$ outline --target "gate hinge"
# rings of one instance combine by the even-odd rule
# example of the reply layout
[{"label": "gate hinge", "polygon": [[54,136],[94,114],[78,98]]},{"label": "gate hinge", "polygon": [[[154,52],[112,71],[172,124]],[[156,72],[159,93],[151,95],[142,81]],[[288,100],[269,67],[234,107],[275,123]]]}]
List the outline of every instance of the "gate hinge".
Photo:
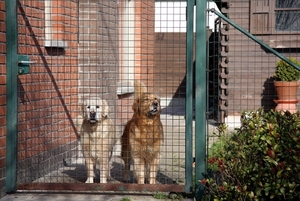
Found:
[{"label": "gate hinge", "polygon": [[30,64],[34,62],[31,62],[29,56],[25,55],[18,55],[18,74],[21,75],[29,74],[30,70]]}]

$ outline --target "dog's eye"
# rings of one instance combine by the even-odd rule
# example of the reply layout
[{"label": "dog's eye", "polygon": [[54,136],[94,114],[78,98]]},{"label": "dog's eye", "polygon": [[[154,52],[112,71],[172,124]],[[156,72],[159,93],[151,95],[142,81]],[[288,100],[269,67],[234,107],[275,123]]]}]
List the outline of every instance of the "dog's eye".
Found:
[{"label": "dog's eye", "polygon": [[87,106],[88,109],[90,109],[90,106]]},{"label": "dog's eye", "polygon": [[96,108],[100,108],[100,106],[96,106]]}]

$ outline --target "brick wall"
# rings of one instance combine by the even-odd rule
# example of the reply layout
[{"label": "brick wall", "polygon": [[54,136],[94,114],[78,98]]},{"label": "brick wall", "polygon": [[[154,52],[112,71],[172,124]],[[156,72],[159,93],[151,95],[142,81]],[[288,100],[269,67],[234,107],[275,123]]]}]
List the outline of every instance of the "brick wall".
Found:
[{"label": "brick wall", "polygon": [[[26,75],[19,75],[18,99],[18,144],[18,183],[32,181],[42,175],[62,165],[63,158],[68,158],[75,154],[77,143],[76,129],[72,118],[77,117],[78,99],[78,89],[77,38],[77,1],[61,0],[51,1],[48,6],[44,1],[30,0],[21,0],[18,9],[18,26],[19,42],[18,53],[28,55],[33,63],[30,68],[30,73]],[[47,9],[51,15],[44,14]]]},{"label": "brick wall", "polygon": [[116,108],[116,90],[119,73],[118,56],[118,0],[88,0],[86,1],[79,1],[79,62],[78,60],[79,68],[79,89],[80,101],[91,96],[95,96],[107,100],[111,112],[110,117],[114,119]]},{"label": "brick wall", "polygon": [[148,87],[148,91],[153,91],[153,81],[154,51],[154,22],[155,0],[137,0],[135,4],[135,62],[136,60],[135,67],[135,71],[136,75],[135,78],[142,80]]},{"label": "brick wall", "polygon": [[[62,165],[63,159],[69,158],[77,153],[77,131],[73,121],[78,114],[78,102],[87,96],[98,95],[107,100],[113,113],[118,106],[116,102],[116,84],[119,78],[118,47],[118,1],[108,0],[101,1],[93,0],[82,2],[75,0],[66,0],[44,1],[33,0],[27,1],[21,0],[18,9],[18,22],[19,44],[18,53],[28,55],[33,63],[30,67],[30,74],[18,76],[18,110],[18,132],[18,183],[30,182]],[[136,46],[136,78],[144,80],[152,88],[154,47],[154,0],[148,1],[136,1],[136,22],[135,26]],[[5,151],[1,151],[1,147],[5,150],[5,108],[1,109],[1,105],[5,105],[5,96],[1,99],[1,94],[5,94],[5,75],[2,80],[0,74],[0,133],[2,137],[0,141],[0,166],[4,172],[0,172],[0,180],[5,177]],[[0,66],[4,67],[0,72],[5,74],[5,41],[4,18],[1,14],[4,10],[4,0],[0,0],[0,44],[2,48],[0,52]],[[4,189],[4,178],[0,188]],[[127,102],[128,107],[131,108],[131,103]]]},{"label": "brick wall", "polygon": [[[153,72],[154,64],[154,47],[155,43],[154,26],[154,22],[155,0],[138,0],[128,2],[120,1],[119,8],[120,17],[119,20],[120,31],[125,29],[125,32],[119,32],[120,44],[120,72],[124,74],[128,73],[129,78],[132,73],[135,75],[129,80],[121,76],[120,81],[126,83],[129,81],[133,82],[133,79],[138,79],[143,81],[147,85],[150,92],[154,92],[154,70]],[[118,123],[126,123],[132,116],[132,105],[134,97],[133,94],[125,94],[119,96],[118,107]],[[123,39],[130,43],[125,48],[125,52],[122,52],[124,43]],[[129,7],[131,7],[132,12],[127,14],[125,10],[128,12]],[[132,72],[127,68],[134,68],[133,72]],[[127,66],[122,66],[124,60]],[[124,36],[121,34],[127,34],[131,36]],[[128,72],[123,72],[126,67]],[[133,46],[134,50],[131,50]]]},{"label": "brick wall", "polygon": [[164,97],[173,98],[171,97],[181,98],[185,98],[186,88],[186,53],[186,33],[170,33],[155,33],[154,64],[153,72],[154,76],[154,83],[155,91],[159,96]]},{"label": "brick wall", "polygon": [[5,63],[6,63],[5,57],[6,51],[6,38],[5,33],[6,35],[5,24],[5,5],[4,0],[1,0],[0,3],[0,197],[4,196],[5,194],[5,171],[6,139],[6,106],[5,108],[6,102],[6,67]]}]

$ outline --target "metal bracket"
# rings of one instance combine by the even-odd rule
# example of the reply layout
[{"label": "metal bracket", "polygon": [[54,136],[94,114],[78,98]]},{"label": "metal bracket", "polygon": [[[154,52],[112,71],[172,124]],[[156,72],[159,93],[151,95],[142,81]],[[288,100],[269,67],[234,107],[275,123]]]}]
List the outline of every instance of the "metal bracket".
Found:
[{"label": "metal bracket", "polygon": [[29,74],[30,70],[30,64],[34,62],[31,62],[29,56],[25,55],[18,55],[18,74],[21,75]]}]

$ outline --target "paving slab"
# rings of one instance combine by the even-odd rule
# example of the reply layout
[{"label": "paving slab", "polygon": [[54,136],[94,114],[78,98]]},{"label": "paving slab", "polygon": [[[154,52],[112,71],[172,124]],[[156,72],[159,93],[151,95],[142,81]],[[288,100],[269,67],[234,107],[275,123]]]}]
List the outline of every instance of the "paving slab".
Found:
[{"label": "paving slab", "polygon": [[192,201],[195,199],[191,198],[185,198],[179,199],[175,198],[157,199],[152,196],[154,195],[135,195],[123,194],[125,195],[119,194],[108,193],[104,194],[94,194],[86,193],[88,194],[68,193],[63,193],[59,194],[55,193],[18,193],[14,194],[9,194],[4,197],[0,199],[0,201],[34,201],[32,200],[39,201],[54,201],[52,200],[59,201],[105,201],[161,201],[174,201],[178,200],[183,201]]}]

